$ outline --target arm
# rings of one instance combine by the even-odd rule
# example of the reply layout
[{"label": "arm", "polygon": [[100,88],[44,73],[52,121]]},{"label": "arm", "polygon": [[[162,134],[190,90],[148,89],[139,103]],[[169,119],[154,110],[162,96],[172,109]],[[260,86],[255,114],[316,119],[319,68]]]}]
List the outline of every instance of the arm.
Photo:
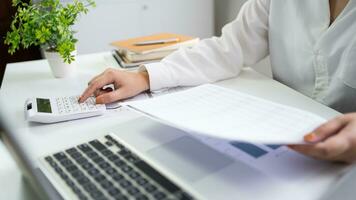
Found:
[{"label": "arm", "polygon": [[215,37],[210,39],[203,40],[192,49],[182,49],[166,58],[162,62],[153,64],[146,65],[145,67],[150,77],[150,86],[151,90],[177,86],[189,86],[218,81],[236,76],[242,67],[252,65],[256,63],[268,55],[268,29],[269,7],[269,0],[251,0],[244,4],[237,18],[232,22],[224,27],[220,38]]}]

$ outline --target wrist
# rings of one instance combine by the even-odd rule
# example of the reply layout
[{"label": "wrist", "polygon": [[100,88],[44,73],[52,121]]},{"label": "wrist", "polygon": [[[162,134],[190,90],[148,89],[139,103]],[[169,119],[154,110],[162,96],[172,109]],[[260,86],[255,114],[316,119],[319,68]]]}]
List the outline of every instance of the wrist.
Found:
[{"label": "wrist", "polygon": [[150,88],[150,84],[149,75],[147,71],[140,71],[142,72],[138,72],[139,76],[140,76],[142,81],[143,81],[143,87],[144,91],[149,90]]}]

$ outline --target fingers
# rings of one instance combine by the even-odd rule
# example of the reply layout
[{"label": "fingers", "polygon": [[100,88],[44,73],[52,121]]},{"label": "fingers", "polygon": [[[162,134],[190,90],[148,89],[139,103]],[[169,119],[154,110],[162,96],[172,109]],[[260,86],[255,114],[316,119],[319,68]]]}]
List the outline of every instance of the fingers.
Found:
[{"label": "fingers", "polygon": [[335,161],[340,160],[350,147],[350,144],[346,137],[342,136],[344,135],[337,135],[333,136],[326,140],[326,141],[312,145],[296,145],[290,146],[292,149],[300,153],[313,157],[317,159],[327,160],[331,160]]},{"label": "fingers", "polygon": [[348,153],[352,147],[352,138],[350,138],[350,132],[352,137],[353,129],[354,129],[352,124],[348,123],[348,124],[344,126],[341,130],[339,130],[331,136],[321,142],[311,145],[293,145],[289,147],[298,152],[318,159],[334,161],[338,161],[349,162],[351,157]]},{"label": "fingers", "polygon": [[109,75],[103,75],[99,77],[92,81],[88,87],[84,92],[79,99],[80,104],[81,103],[84,102],[87,98],[93,95],[95,91],[99,90],[106,85],[107,85],[113,82],[113,77]]},{"label": "fingers", "polygon": [[118,100],[125,99],[129,97],[131,96],[129,95],[125,89],[126,88],[120,88],[120,89],[110,92],[102,93],[101,95],[97,96],[96,101],[97,104],[104,104],[111,103]]},{"label": "fingers", "polygon": [[346,126],[348,122],[347,117],[343,116],[342,116],[335,118],[326,123],[322,125],[316,129],[311,133],[305,136],[304,139],[307,142],[311,143],[315,143],[320,142],[333,135],[339,132],[342,128]]},{"label": "fingers", "polygon": [[[84,102],[87,98],[93,95],[97,97],[97,103],[109,103],[114,101],[128,98],[138,94],[143,91],[149,89],[149,77],[147,73],[133,73],[125,72],[113,69],[109,69],[89,82],[88,88],[86,89],[79,100],[80,103]],[[103,90],[104,85],[105,86],[109,84],[113,84],[115,91]]]},{"label": "fingers", "polygon": [[102,88],[98,90],[97,89],[94,93],[94,96],[97,97],[101,95],[106,93],[114,91],[113,90],[113,89],[109,87],[109,88],[102,89]]},{"label": "fingers", "polygon": [[309,145],[294,145],[288,146],[292,149],[303,154],[319,159],[333,161],[340,161],[346,163],[353,163],[356,159],[356,114],[348,114],[336,118],[321,126],[315,130],[313,134],[316,134],[312,137],[319,137],[314,141],[318,141],[316,143]]}]

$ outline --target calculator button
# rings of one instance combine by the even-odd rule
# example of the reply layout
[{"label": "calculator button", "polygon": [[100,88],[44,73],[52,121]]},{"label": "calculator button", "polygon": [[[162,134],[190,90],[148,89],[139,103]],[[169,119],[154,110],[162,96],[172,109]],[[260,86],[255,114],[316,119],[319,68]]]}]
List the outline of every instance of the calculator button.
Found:
[{"label": "calculator button", "polygon": [[57,107],[60,114],[66,113],[66,114],[82,112],[95,111],[101,108],[102,108],[103,105],[96,105],[95,98],[93,97],[88,98],[84,103],[78,103],[79,96],[72,96],[70,97],[65,97],[55,98]]}]

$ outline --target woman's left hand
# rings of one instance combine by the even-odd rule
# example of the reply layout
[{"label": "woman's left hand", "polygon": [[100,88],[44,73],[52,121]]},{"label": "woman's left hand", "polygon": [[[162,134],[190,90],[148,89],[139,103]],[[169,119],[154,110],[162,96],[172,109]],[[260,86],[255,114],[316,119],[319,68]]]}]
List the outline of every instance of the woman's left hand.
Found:
[{"label": "woman's left hand", "polygon": [[301,153],[318,159],[332,161],[351,163],[356,161],[356,113],[352,113],[344,115],[335,118],[322,125],[309,134],[304,137],[305,141],[312,144],[304,145],[290,145],[289,147],[294,150]]}]

